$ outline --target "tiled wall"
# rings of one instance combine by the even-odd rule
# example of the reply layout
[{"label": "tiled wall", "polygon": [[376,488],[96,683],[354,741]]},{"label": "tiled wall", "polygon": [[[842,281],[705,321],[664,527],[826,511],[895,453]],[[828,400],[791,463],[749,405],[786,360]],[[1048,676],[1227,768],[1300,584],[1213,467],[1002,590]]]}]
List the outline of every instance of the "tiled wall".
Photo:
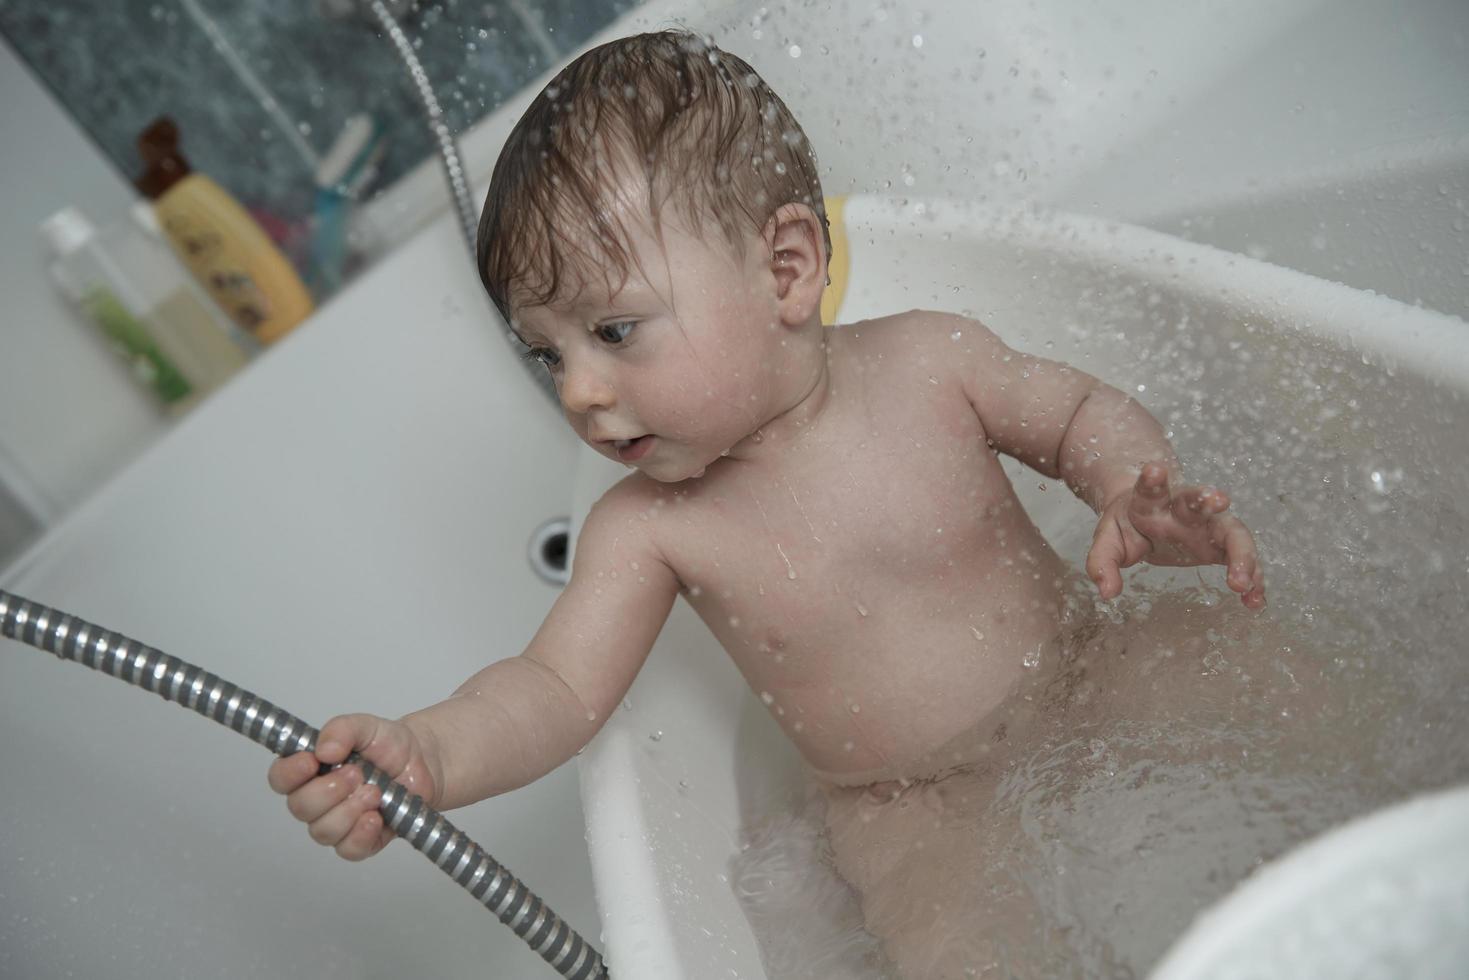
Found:
[{"label": "tiled wall", "polygon": [[[389,44],[361,19],[330,19],[317,0],[0,0],[0,30],[129,180],[139,173],[136,136],[156,115],[170,114],[180,125],[184,151],[195,169],[208,174],[241,199],[284,246],[311,280],[306,248],[315,193],[311,155],[325,153],[349,116],[368,112],[385,130],[386,146],[379,173],[367,192],[391,183],[430,152],[429,137],[409,77]],[[426,0],[402,19],[456,132],[493,109],[565,53],[633,5],[637,0]]]}]

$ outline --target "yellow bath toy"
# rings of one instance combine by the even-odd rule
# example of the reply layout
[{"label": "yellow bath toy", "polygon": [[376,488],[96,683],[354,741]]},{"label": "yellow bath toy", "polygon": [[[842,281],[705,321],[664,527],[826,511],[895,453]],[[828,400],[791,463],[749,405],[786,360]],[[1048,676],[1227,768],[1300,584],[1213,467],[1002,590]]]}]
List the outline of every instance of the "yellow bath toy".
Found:
[{"label": "yellow bath toy", "polygon": [[824,202],[829,228],[832,250],[828,265],[828,284],[823,292],[821,304],[821,318],[824,325],[835,324],[847,287],[850,263],[848,245],[842,218],[845,199],[841,197],[827,197]]}]

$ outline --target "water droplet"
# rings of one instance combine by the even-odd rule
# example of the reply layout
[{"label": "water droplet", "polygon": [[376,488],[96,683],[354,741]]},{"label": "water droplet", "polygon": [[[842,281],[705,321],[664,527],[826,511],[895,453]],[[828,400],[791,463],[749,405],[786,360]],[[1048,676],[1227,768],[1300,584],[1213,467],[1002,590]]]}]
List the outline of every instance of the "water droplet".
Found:
[{"label": "water droplet", "polygon": [[1373,488],[1377,493],[1385,495],[1390,494],[1402,480],[1404,475],[1401,468],[1395,468],[1391,470],[1373,469],[1369,475],[1369,480]]},{"label": "water droplet", "polygon": [[912,44],[914,48],[922,48],[924,41],[922,35],[918,34],[912,35]]},{"label": "water droplet", "polygon": [[661,741],[664,734],[662,730],[657,730],[649,734],[649,739],[656,742]]},{"label": "water droplet", "polygon": [[849,707],[850,712],[854,714],[860,713],[860,705],[853,702]]},{"label": "water droplet", "polygon": [[789,47],[788,51],[790,58],[799,58],[802,52],[800,46],[794,44]]},{"label": "water droplet", "polygon": [[778,542],[776,546],[778,552],[787,565],[787,575],[788,579],[793,580],[797,578],[797,574],[792,564],[783,551],[781,546]]},{"label": "water droplet", "polygon": [[868,614],[868,609],[861,603],[859,601],[856,605],[856,610],[858,611],[859,615],[865,618]]},{"label": "water droplet", "polygon": [[774,703],[774,697],[768,691],[762,691],[759,696],[763,703],[768,706]]}]

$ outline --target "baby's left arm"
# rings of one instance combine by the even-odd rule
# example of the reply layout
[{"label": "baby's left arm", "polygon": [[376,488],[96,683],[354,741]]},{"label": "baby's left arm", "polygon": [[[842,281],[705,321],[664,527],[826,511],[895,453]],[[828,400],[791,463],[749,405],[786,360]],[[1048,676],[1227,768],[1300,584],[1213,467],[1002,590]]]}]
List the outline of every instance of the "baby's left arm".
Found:
[{"label": "baby's left arm", "polygon": [[1048,476],[1061,479],[1100,515],[1085,568],[1104,598],[1113,598],[1122,591],[1121,569],[1143,560],[1160,565],[1226,564],[1228,584],[1252,610],[1265,606],[1263,575],[1252,534],[1241,520],[1229,513],[1229,494],[1218,488],[1182,484],[1180,465],[1161,425],[1134,399],[1073,366],[1012,350],[981,323],[934,313],[945,322],[936,325],[945,337],[959,331],[972,340],[963,370],[965,389],[992,446]]}]

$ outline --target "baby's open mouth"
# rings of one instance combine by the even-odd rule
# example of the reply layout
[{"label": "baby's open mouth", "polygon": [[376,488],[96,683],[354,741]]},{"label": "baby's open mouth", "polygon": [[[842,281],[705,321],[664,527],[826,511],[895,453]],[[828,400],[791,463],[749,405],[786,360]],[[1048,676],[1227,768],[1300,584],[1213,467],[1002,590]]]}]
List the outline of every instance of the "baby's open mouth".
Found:
[{"label": "baby's open mouth", "polygon": [[649,433],[636,438],[612,440],[612,444],[620,460],[624,462],[633,462],[645,455],[651,448],[655,437]]}]

